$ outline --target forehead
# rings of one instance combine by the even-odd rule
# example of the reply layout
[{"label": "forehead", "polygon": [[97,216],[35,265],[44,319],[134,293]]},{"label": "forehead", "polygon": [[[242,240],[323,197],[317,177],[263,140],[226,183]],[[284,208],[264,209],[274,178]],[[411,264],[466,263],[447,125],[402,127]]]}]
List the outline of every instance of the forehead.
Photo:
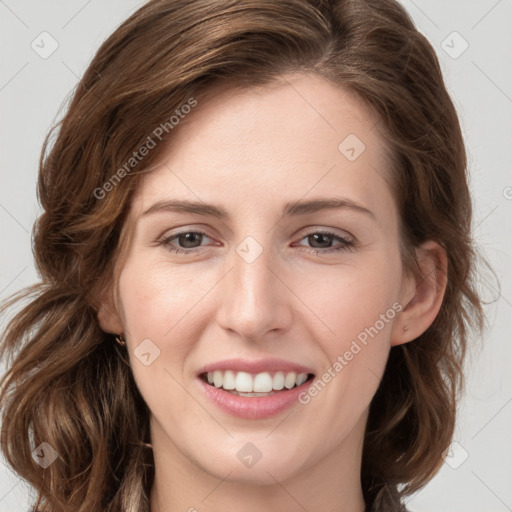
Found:
[{"label": "forehead", "polygon": [[163,153],[160,166],[143,177],[134,200],[134,208],[139,212],[159,200],[167,198],[190,199],[223,204],[238,211],[261,211],[262,205],[271,210],[274,200],[277,205],[301,198],[339,194],[380,209],[390,209],[389,201],[394,202],[389,185],[388,147],[377,129],[378,119],[355,93],[314,75],[286,75],[278,83],[251,89],[237,89],[218,84],[198,99],[193,112],[181,119]]}]

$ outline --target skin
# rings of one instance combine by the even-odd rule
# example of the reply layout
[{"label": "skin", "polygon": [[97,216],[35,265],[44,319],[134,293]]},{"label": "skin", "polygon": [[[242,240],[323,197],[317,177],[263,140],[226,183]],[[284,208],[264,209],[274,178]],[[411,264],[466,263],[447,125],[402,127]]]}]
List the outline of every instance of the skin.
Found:
[{"label": "skin", "polygon": [[[429,327],[438,312],[445,289],[446,255],[438,245],[429,241],[416,251],[425,278],[415,277],[405,271],[399,253],[398,209],[390,188],[384,140],[376,129],[377,121],[353,93],[316,76],[295,74],[272,86],[242,91],[215,87],[180,124],[164,153],[161,165],[143,178],[132,203],[128,223],[134,234],[122,263],[115,296],[107,294],[97,317],[104,331],[124,334],[135,380],[151,411],[151,438],[155,459],[156,477],[151,493],[151,511],[291,511],[316,510],[363,512],[365,508],[360,481],[361,455],[369,404],[377,389],[391,346],[412,341]],[[235,418],[218,409],[202,392],[195,376],[202,365],[234,357],[255,360],[273,356],[311,367],[317,377],[327,371],[363,330],[375,324],[396,302],[403,307],[306,406],[298,403],[277,417],[255,420]],[[373,216],[347,207],[282,218],[281,211],[286,201],[344,197],[369,209]],[[155,203],[171,199],[195,200],[224,207],[231,219],[171,211],[142,214]],[[149,367],[140,363],[133,350],[147,337],[159,348],[160,354]],[[337,148],[349,134],[356,134],[367,148],[351,162]],[[250,264],[235,251],[248,235],[256,240],[263,252]],[[263,454],[260,460],[249,469],[235,455],[249,441]],[[342,245],[336,238],[318,239],[306,236],[327,230],[350,240],[354,244],[339,252],[315,254]],[[194,232],[198,229],[207,233],[188,242],[175,238],[166,246],[157,241],[178,232]],[[173,254],[168,246],[194,251],[187,254]]]}]

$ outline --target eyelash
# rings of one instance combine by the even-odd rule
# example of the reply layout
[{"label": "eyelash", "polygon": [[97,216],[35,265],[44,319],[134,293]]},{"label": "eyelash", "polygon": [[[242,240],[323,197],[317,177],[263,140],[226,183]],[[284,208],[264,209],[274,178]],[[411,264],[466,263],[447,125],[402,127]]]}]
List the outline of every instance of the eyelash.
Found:
[{"label": "eyelash", "polygon": [[[337,240],[343,244],[334,248],[320,249],[310,248],[307,252],[318,254],[327,254],[350,250],[354,246],[354,242],[348,239],[329,231],[313,231],[306,234],[300,239],[302,240],[307,237],[316,234],[332,236],[336,240]],[[189,254],[197,252],[201,250],[201,247],[186,249],[181,248],[170,245],[170,242],[182,235],[193,233],[194,234],[200,234],[209,238],[209,237],[204,231],[198,230],[191,230],[173,234],[163,238],[158,241],[158,244],[163,246],[172,253]]]}]

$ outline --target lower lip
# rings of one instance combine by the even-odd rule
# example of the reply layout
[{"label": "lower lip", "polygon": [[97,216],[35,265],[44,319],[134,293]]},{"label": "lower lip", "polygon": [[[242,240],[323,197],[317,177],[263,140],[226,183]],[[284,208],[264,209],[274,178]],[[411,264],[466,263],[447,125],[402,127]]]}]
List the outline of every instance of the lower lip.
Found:
[{"label": "lower lip", "polygon": [[233,394],[229,392],[206,383],[202,378],[198,378],[201,385],[208,398],[212,400],[221,410],[231,415],[246,419],[261,419],[276,416],[290,407],[298,401],[298,396],[310,386],[312,378],[301,385],[286,391],[278,391],[273,395],[258,397],[246,397]]}]

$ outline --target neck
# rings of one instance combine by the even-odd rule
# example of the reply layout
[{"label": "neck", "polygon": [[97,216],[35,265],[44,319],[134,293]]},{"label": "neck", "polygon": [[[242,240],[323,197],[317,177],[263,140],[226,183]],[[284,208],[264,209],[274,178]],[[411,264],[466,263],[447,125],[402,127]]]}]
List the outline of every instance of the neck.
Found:
[{"label": "neck", "polygon": [[360,478],[362,448],[364,435],[364,422],[365,418],[361,418],[362,426],[358,424],[340,446],[334,447],[318,461],[295,472],[289,472],[284,476],[266,470],[267,478],[252,481],[230,478],[231,473],[228,468],[223,476],[212,474],[185,456],[171,441],[159,425],[155,422],[152,434],[155,468],[155,476],[150,497],[150,512],[201,512],[206,509],[210,512],[227,512],[244,510],[244,512],[281,511],[328,510],[334,512],[364,512],[365,508]]}]

